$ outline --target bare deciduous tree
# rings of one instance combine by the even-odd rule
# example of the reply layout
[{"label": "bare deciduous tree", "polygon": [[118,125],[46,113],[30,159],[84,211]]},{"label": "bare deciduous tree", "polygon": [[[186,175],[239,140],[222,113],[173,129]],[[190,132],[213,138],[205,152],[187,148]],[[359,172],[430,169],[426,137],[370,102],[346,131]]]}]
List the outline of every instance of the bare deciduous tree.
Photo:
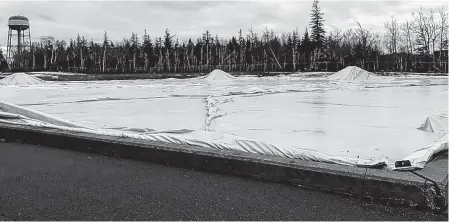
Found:
[{"label": "bare deciduous tree", "polygon": [[357,22],[358,27],[356,30],[355,37],[357,38],[362,50],[362,54],[361,65],[363,67],[365,67],[365,59],[367,55],[368,48],[371,48],[374,44],[378,34],[369,29],[363,28],[361,24]]},{"label": "bare deciduous tree", "polygon": [[396,54],[397,53],[398,45],[401,39],[400,32],[400,28],[398,23],[395,17],[393,15],[390,22],[385,22],[384,26],[386,31],[385,35],[386,39],[385,38],[386,42],[389,52],[392,54]]},{"label": "bare deciduous tree", "polygon": [[[275,36],[273,30],[269,30],[267,26],[265,26],[265,29],[263,33],[263,40],[265,39],[267,45],[273,57],[277,63],[280,69],[282,67],[278,59],[274,53],[270,43],[274,38]],[[251,28],[250,30],[251,40],[253,43],[257,41],[257,37],[253,32]],[[286,42],[286,38],[284,32],[281,37],[282,41]],[[263,53],[266,54],[266,52]],[[285,63],[284,66],[285,68]]]},{"label": "bare deciduous tree", "polygon": [[439,26],[440,32],[440,46],[439,48],[440,50],[447,49],[448,45],[447,46],[448,36],[448,30],[449,26],[448,21],[448,15],[447,11],[444,10],[444,7],[441,7],[439,11],[440,22]]},{"label": "bare deciduous tree", "polygon": [[[434,10],[431,9],[429,12],[428,17],[428,25],[429,35],[431,42],[432,52],[434,54],[437,43],[437,41],[440,35],[441,35],[439,27],[439,23],[436,19],[438,18],[436,18]],[[435,61],[435,56],[434,58],[434,63]]]},{"label": "bare deciduous tree", "polygon": [[414,51],[414,42],[415,40],[413,32],[412,22],[408,21],[405,22],[401,24],[401,34],[403,42],[404,45],[408,54],[412,54]]},{"label": "bare deciduous tree", "polygon": [[420,50],[428,54],[432,53],[435,48],[436,42],[440,34],[439,24],[435,17],[435,12],[431,9],[427,12],[421,8],[420,12],[416,13],[412,13],[414,19],[412,24],[413,30],[416,35],[417,44],[420,46]]},{"label": "bare deciduous tree", "polygon": [[296,71],[297,57],[297,50],[296,50],[299,44],[299,33],[297,28],[293,31],[292,36],[292,46],[291,51],[292,49],[292,54],[293,70]]},{"label": "bare deciduous tree", "polygon": [[40,40],[42,45],[45,46],[44,57],[44,67],[46,68],[48,65],[47,54],[47,50],[51,50],[50,62],[50,66],[52,64],[54,55],[55,45],[55,38],[52,36],[43,36],[39,38],[41,39]]},{"label": "bare deciduous tree", "polygon": [[399,24],[394,16],[391,16],[391,21],[389,22],[385,22],[384,25],[386,33],[385,34],[385,44],[389,52],[389,53],[393,55],[394,65],[396,67],[400,64],[401,64],[400,60],[403,58],[399,58],[397,54],[400,40],[401,42],[400,28]]},{"label": "bare deciduous tree", "polygon": [[421,7],[421,11],[416,14],[417,13],[412,13],[414,19],[412,24],[413,30],[416,35],[417,46],[418,45],[419,46],[418,50],[428,54],[430,51],[430,40],[427,22],[427,17],[424,13],[422,8]]}]

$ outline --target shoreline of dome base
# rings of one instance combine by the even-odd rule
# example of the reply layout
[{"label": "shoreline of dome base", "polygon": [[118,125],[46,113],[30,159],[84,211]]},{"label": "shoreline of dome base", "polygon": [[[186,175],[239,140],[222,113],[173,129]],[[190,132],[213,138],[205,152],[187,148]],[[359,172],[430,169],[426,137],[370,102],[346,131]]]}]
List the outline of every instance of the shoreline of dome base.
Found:
[{"label": "shoreline of dome base", "polygon": [[127,138],[101,135],[44,128],[38,128],[27,126],[4,123],[0,123],[0,139],[5,142],[15,142],[46,146],[62,149],[76,150],[81,152],[94,153],[157,163],[175,167],[190,168],[205,171],[211,171],[224,174],[247,177],[262,180],[289,184],[300,187],[346,195],[371,201],[380,201],[388,204],[409,206],[441,213],[447,209],[447,152],[439,156],[432,161],[421,171],[411,172],[401,172],[363,168],[276,157],[223,150],[211,150],[196,146],[178,145]]}]

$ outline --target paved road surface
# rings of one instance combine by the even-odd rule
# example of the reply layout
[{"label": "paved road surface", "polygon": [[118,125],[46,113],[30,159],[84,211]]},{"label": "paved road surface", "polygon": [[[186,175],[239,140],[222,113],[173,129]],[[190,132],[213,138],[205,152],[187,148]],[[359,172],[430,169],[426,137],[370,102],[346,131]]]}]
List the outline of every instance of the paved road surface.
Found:
[{"label": "paved road surface", "polygon": [[168,167],[149,163],[36,146],[0,143],[0,219],[7,220],[409,220],[448,220],[447,215],[436,215],[407,208],[391,207],[350,198],[297,188],[292,186],[184,169]]}]

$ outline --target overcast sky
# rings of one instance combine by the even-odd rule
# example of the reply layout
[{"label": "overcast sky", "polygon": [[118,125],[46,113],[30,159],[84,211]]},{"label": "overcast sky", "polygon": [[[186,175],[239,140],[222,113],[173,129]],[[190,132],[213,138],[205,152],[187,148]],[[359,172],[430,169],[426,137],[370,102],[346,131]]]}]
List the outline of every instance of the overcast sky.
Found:
[{"label": "overcast sky", "polygon": [[[116,41],[131,36],[132,31],[142,36],[145,28],[153,39],[157,36],[163,36],[166,27],[181,40],[196,39],[206,30],[225,38],[236,35],[240,28],[245,34],[250,27],[260,33],[265,26],[272,28],[276,33],[291,32],[297,27],[302,34],[308,24],[312,1],[210,1],[102,1],[56,1],[52,2],[38,1],[0,1],[0,45],[6,46],[8,18],[13,15],[22,15],[28,17],[30,21],[32,39],[36,40],[41,36],[53,36],[57,39],[66,40],[74,38],[79,34],[96,41],[101,40],[106,29],[111,40]],[[419,11],[420,7],[437,9],[444,5],[447,11],[448,4],[444,1],[340,1],[322,0],[319,4],[324,14],[326,29],[337,28],[343,30],[355,26],[357,20],[365,27],[383,32],[384,23],[392,14],[400,21],[412,18],[410,13]]]}]

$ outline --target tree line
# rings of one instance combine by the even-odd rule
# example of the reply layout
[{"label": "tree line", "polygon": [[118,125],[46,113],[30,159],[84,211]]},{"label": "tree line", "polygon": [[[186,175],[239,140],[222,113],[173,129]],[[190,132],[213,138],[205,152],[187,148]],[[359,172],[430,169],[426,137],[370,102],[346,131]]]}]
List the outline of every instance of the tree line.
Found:
[{"label": "tree line", "polygon": [[[51,36],[40,37],[40,41],[33,42],[29,51],[23,53],[24,57],[20,64],[11,63],[10,68],[19,67],[27,70],[44,71],[57,71],[91,73],[179,73],[208,72],[217,68],[228,72],[323,71],[337,71],[348,66],[355,65],[370,71],[385,72],[389,71],[402,72],[447,72],[448,27],[447,12],[442,8],[438,11],[422,9],[414,14],[410,21],[398,22],[394,16],[384,24],[385,30],[384,34],[366,28],[357,22],[358,27],[345,30],[332,30],[327,33],[324,29],[324,16],[319,6],[319,2],[315,0],[312,7],[310,25],[301,32],[297,29],[290,32],[278,34],[266,27],[260,35],[251,28],[245,33],[240,29],[237,35],[226,40],[206,30],[201,37],[181,42],[167,29],[162,37],[151,38],[146,29],[141,36],[135,33],[120,41],[111,41],[105,31],[102,42],[95,42],[79,35],[70,41],[58,40]],[[5,60],[0,52],[0,62]]]}]

